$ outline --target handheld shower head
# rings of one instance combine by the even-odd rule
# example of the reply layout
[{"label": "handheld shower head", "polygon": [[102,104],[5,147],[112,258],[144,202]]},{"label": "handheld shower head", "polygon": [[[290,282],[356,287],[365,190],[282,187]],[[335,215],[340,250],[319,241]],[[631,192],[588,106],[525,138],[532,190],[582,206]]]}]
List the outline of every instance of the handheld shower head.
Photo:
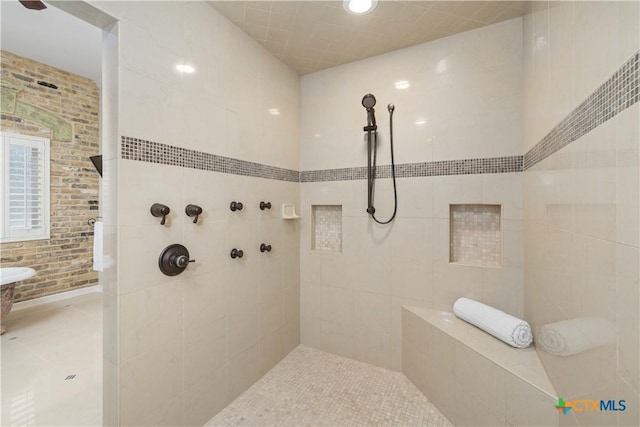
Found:
[{"label": "handheld shower head", "polygon": [[388,104],[388,110],[391,115],[393,113],[395,108],[394,104]]},{"label": "handheld shower head", "polygon": [[363,107],[364,107],[368,110],[369,110],[374,107],[376,103],[376,99],[374,95],[369,93],[363,97],[362,102]]}]

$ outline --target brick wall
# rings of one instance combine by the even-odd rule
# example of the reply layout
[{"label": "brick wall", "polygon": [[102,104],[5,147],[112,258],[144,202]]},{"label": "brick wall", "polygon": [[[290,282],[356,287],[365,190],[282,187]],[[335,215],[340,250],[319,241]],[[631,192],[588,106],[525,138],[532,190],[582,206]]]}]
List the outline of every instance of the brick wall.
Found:
[{"label": "brick wall", "polygon": [[[35,268],[38,272],[33,279],[21,282],[16,288],[15,301],[21,301],[97,284],[98,276],[92,269],[93,228],[86,221],[98,215],[98,199],[99,177],[88,157],[99,154],[99,91],[94,81],[0,50],[2,58],[0,80],[18,88],[17,100],[43,109],[70,123],[73,130],[70,142],[57,141],[49,128],[3,111],[1,118],[2,131],[31,135],[49,138],[51,143],[50,165],[51,223],[51,239],[0,244],[0,265],[4,267],[25,266]],[[58,90],[38,85],[38,80],[58,85]]]}]

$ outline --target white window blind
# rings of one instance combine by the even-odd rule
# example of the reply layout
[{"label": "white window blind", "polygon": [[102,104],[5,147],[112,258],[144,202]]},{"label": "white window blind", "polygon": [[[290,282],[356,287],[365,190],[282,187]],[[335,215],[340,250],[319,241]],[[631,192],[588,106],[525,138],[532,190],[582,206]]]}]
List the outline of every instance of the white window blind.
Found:
[{"label": "white window blind", "polygon": [[43,239],[50,238],[49,214],[49,139],[2,132],[2,148],[0,161],[3,193],[2,222],[2,233],[0,237],[3,242]]}]

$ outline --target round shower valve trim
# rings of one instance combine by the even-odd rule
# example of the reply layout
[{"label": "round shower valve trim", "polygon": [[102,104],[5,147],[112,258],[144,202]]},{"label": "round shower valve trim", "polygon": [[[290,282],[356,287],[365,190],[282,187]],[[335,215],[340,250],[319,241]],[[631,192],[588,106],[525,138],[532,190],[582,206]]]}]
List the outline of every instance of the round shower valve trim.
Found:
[{"label": "round shower valve trim", "polygon": [[180,244],[173,244],[166,247],[162,252],[159,258],[159,267],[162,273],[169,276],[174,276],[183,272],[189,264],[196,261],[190,259],[188,251],[186,247]]}]

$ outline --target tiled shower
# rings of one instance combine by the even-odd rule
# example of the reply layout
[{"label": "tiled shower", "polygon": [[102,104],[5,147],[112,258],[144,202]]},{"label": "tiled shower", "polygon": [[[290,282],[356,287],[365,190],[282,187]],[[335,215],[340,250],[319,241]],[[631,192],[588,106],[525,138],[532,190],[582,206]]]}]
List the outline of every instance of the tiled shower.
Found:
[{"label": "tiled shower", "polygon": [[[532,2],[525,16],[300,76],[205,2],[93,2],[63,6],[105,27],[105,43],[102,117],[104,177],[101,183],[101,211],[105,224],[105,254],[111,261],[100,278],[104,288],[104,425],[204,425],[290,353],[311,359],[306,346],[393,371],[403,372],[403,306],[450,312],[457,297],[472,298],[529,321],[537,334],[544,326],[570,320],[580,329],[597,318],[610,324],[614,345],[601,345],[568,357],[535,349],[558,396],[567,399],[624,399],[628,404],[626,412],[573,413],[561,420],[569,425],[638,425],[640,402],[640,203],[640,55],[639,2]],[[388,225],[375,224],[367,214],[365,111],[359,102],[367,92],[379,99],[378,165],[375,198],[379,217],[388,218],[394,210],[386,103],[395,104],[394,138],[398,199],[398,217]],[[161,249],[177,242],[187,247],[194,262],[180,275],[168,277],[157,268]],[[172,208],[163,225],[148,211],[155,202]],[[203,207],[197,223],[184,212],[189,203]],[[194,74],[175,73],[175,62],[196,66]],[[300,218],[283,218],[282,205],[294,205]],[[230,257],[231,249],[243,250],[243,257]],[[522,396],[500,396],[524,404]],[[230,202],[242,203],[243,209],[230,209]],[[260,209],[260,202],[271,202],[271,209]],[[446,388],[447,377],[433,388]]]},{"label": "tiled shower", "polygon": [[[410,305],[450,311],[456,298],[465,295],[521,317],[523,310],[524,283],[521,108],[523,85],[523,20],[515,19],[301,77],[301,223],[301,343],[394,370],[401,370],[401,306]],[[367,91],[375,94],[380,104],[394,103],[395,155],[399,206],[396,220],[389,226],[374,225],[367,216],[366,147],[362,130],[367,115],[357,102]],[[312,216],[311,205],[340,205],[342,209],[342,250],[340,254],[312,251],[310,222],[303,220]],[[483,257],[477,241],[459,253],[451,250],[457,236],[466,232],[475,240],[490,231],[492,221],[498,245]],[[376,207],[381,218],[389,218],[393,205],[392,179],[376,180]],[[473,206],[479,211],[497,206],[499,212],[474,232],[455,219]],[[388,115],[378,112],[379,165],[389,165]],[[395,81],[408,81],[409,88],[395,89]],[[388,166],[377,176],[388,178],[391,172]]]},{"label": "tiled shower", "polygon": [[[524,195],[525,217],[525,315],[538,332],[546,326],[568,321],[584,336],[596,344],[605,341],[610,345],[594,345],[593,349],[563,357],[548,351],[538,351],[548,375],[559,396],[570,396],[574,399],[625,399],[630,403],[626,411],[593,413],[573,411],[578,424],[638,425],[639,320],[638,316],[639,250],[639,183],[638,144],[640,124],[638,77],[640,72],[638,3],[614,4],[562,4],[537,10],[524,20],[524,35],[534,42],[525,45],[523,146],[525,153]],[[606,340],[593,334],[597,324],[607,325]],[[591,23],[596,21],[603,31],[594,31]],[[546,43],[536,43],[542,37]]]}]

